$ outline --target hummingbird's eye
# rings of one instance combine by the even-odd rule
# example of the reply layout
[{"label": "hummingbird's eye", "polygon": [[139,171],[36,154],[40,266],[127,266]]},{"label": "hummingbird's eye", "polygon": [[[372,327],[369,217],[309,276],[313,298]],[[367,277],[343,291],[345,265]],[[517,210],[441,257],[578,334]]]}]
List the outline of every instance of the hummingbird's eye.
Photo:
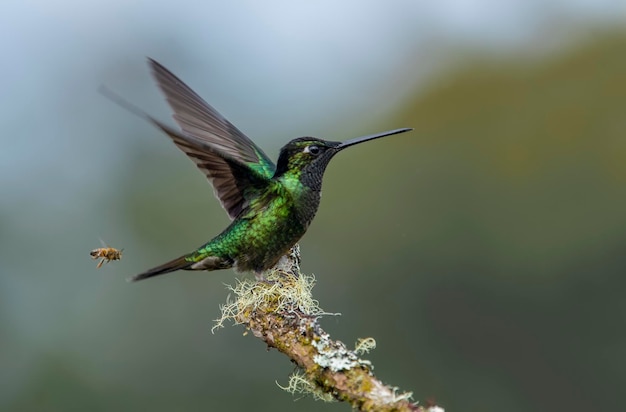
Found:
[{"label": "hummingbird's eye", "polygon": [[317,155],[320,154],[321,150],[318,146],[314,145],[311,145],[306,147],[305,152],[309,153],[313,155]]}]

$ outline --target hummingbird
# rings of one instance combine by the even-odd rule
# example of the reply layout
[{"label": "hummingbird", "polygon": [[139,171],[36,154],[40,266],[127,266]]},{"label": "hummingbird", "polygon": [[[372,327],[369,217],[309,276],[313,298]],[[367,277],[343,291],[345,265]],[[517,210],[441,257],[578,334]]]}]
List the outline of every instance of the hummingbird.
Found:
[{"label": "hummingbird", "polygon": [[320,202],[323,174],[330,160],[342,150],[363,142],[412,130],[411,128],[403,128],[360,137],[341,142],[324,140],[313,137],[301,137],[291,140],[281,149],[276,164],[250,139],[164,66],[152,59],[148,59],[152,73],[173,112],[173,117],[182,131],[175,130],[116,97],[111,98],[154,124],[172,139],[173,143],[191,159],[212,184],[216,196],[231,219],[230,225],[214,238],[191,252],[132,277],[132,282],[180,270],[202,270],[209,271],[232,268],[239,272],[255,272],[257,279],[263,279],[263,272],[275,266],[306,232],[316,213]]}]

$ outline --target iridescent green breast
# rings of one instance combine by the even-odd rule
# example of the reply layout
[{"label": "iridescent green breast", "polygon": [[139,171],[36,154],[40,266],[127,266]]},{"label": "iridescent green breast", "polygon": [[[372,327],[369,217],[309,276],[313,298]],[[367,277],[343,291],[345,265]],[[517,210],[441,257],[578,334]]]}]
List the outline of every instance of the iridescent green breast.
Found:
[{"label": "iridescent green breast", "polygon": [[251,202],[248,208],[228,226],[225,230],[189,258],[195,262],[199,262],[208,257],[217,257],[227,262],[232,262],[238,271],[250,271],[261,272],[274,266],[283,255],[304,235],[311,219],[303,212],[301,198],[306,196],[307,188],[286,187],[282,182],[275,181],[270,190],[261,194]]}]

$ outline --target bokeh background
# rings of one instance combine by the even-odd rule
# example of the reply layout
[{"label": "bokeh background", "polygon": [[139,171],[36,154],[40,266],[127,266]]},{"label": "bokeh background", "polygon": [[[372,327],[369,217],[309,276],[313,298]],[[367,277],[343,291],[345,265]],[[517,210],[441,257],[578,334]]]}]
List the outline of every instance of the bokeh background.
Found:
[{"label": "bokeh background", "polygon": [[[278,388],[294,369],[288,360],[236,327],[209,332],[228,293],[223,284],[236,282],[234,272],[180,273],[136,284],[124,282],[127,277],[197,247],[227,226],[227,219],[200,172],[157,130],[103,98],[96,90],[103,83],[159,118],[170,122],[168,108],[149,75],[144,56],[159,59],[275,158],[281,145],[295,136],[312,135],[337,140],[398,127],[415,127],[415,132],[362,145],[338,155],[327,169],[322,206],[302,245],[304,270],[317,276],[315,295],[325,310],[343,314],[321,321],[334,337],[350,344],[360,337],[375,337],[379,347],[369,355],[381,380],[414,393],[417,400],[434,399],[451,411],[620,410],[619,398],[626,382],[626,9],[621,1],[401,1],[232,2],[8,1],[0,14],[0,124],[0,409],[7,411],[173,411],[224,410],[293,411],[348,410],[348,406],[295,399]],[[99,238],[125,251],[124,259],[97,270],[88,252],[99,245]]]}]

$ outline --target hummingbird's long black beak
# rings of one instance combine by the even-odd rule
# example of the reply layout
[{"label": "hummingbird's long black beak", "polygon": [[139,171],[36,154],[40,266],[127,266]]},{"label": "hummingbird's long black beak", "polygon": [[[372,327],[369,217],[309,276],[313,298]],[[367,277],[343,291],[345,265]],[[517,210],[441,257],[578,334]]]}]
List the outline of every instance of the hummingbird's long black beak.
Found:
[{"label": "hummingbird's long black beak", "polygon": [[402,129],[397,129],[376,134],[368,135],[355,138],[342,142],[335,148],[340,150],[353,145],[367,141],[383,137],[402,133],[407,132],[413,130],[412,128],[400,128]]}]

